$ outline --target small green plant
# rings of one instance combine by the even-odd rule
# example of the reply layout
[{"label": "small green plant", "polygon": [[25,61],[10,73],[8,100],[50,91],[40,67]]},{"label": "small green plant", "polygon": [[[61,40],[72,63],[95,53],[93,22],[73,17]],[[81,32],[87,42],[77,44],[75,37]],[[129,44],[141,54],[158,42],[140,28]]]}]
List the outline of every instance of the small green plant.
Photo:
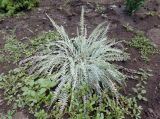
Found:
[{"label": "small green plant", "polygon": [[156,16],[160,17],[160,12],[158,11],[150,11],[146,13],[145,14],[145,15],[150,16]]},{"label": "small green plant", "polygon": [[136,95],[136,97],[138,100],[147,101],[147,98],[145,96],[146,92],[146,88],[145,87],[147,83],[148,78],[151,76],[152,76],[151,73],[151,71],[149,70],[146,71],[142,69],[139,69],[139,72],[138,70],[136,74],[139,75],[140,79],[140,81],[138,77],[138,79],[139,83],[137,84],[135,88],[132,88],[134,92]]},{"label": "small green plant", "polygon": [[134,32],[134,28],[128,23],[126,24],[123,25],[123,26],[127,31],[128,32]]},{"label": "small green plant", "polygon": [[103,13],[103,10],[104,12],[106,8],[104,6],[97,3],[95,9],[95,11],[99,13]]},{"label": "small green plant", "polygon": [[22,58],[22,57],[24,54],[26,46],[25,44],[17,40],[15,36],[14,35],[10,35],[6,37],[7,41],[6,39],[4,47],[5,48],[1,49],[2,58],[4,59],[1,59],[1,62],[10,62],[8,63],[13,62],[15,63],[18,62],[19,59]]},{"label": "small green plant", "polygon": [[[133,88],[134,93],[136,93],[137,97],[138,100],[147,101],[147,99],[144,95],[146,94],[146,90],[144,85],[142,83],[138,83],[135,88]],[[143,81],[143,83],[144,83],[144,82]]]},{"label": "small green plant", "polygon": [[144,4],[145,0],[125,0],[126,2],[126,9],[127,11],[130,15],[137,10]]},{"label": "small green plant", "polygon": [[20,11],[25,10],[29,10],[34,7],[37,6],[38,2],[38,0],[0,0],[0,11],[1,13],[5,13],[10,16]]},{"label": "small green plant", "polygon": [[0,63],[6,62],[10,63],[13,62],[11,63],[16,63],[21,59],[24,57],[28,57],[30,56],[41,49],[45,48],[44,47],[44,44],[48,43],[57,39],[59,39],[59,36],[57,32],[49,31],[50,32],[42,33],[42,35],[38,35],[38,37],[33,38],[27,42],[25,43],[21,41],[17,40],[18,39],[14,36],[16,35],[10,34],[12,35],[7,35],[5,39],[6,39],[4,46],[1,50],[0,48]]},{"label": "small green plant", "polygon": [[[18,90],[24,86],[24,81],[20,80],[19,79],[23,77],[26,77],[27,76],[25,72],[20,68],[16,68],[16,69],[9,71],[7,75],[1,74],[0,77],[0,89],[3,89],[1,90],[5,89],[4,92],[4,99],[8,101],[8,105],[9,104],[13,101],[15,102],[20,100],[21,96],[20,98],[18,94],[19,94],[23,91],[20,90]],[[21,107],[23,106],[18,106]]]},{"label": "small green plant", "polygon": [[147,60],[148,62],[149,58],[148,57],[153,54],[158,53],[159,53],[158,49],[154,46],[152,42],[147,38],[145,37],[143,33],[137,33],[135,37],[133,38],[132,39],[130,43],[129,42],[130,46],[131,46],[136,48],[140,50],[141,57],[145,60]]},{"label": "small green plant", "polygon": [[15,112],[10,110],[6,113],[8,114],[2,115],[0,115],[0,118],[3,119],[14,119],[12,117],[14,113]]},{"label": "small green plant", "polygon": [[37,112],[34,114],[37,119],[48,119],[48,114],[43,110],[39,110],[41,111]]}]

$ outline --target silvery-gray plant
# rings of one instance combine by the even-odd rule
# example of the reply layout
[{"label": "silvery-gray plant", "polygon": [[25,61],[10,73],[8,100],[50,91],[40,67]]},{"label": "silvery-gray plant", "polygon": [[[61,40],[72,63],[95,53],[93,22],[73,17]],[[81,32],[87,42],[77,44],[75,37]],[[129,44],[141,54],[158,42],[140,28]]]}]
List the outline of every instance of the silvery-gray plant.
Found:
[{"label": "silvery-gray plant", "polygon": [[[80,30],[77,30],[77,36],[70,39],[68,35],[65,31],[63,26],[58,26],[53,19],[52,19],[47,15],[61,37],[59,40],[46,44],[46,49],[38,53],[34,56],[28,58],[21,61],[20,64],[28,63],[29,62],[31,66],[29,67],[29,71],[32,75],[34,73],[42,75],[43,74],[52,76],[52,80],[57,84],[53,88],[53,102],[59,100],[61,107],[62,112],[67,105],[67,101],[71,105],[74,98],[74,93],[84,86],[85,86],[89,89],[87,94],[82,98],[87,100],[87,95],[95,94],[100,96],[105,90],[109,90],[116,94],[118,93],[117,89],[117,85],[122,84],[126,77],[119,71],[117,65],[113,65],[115,61],[123,61],[128,59],[129,55],[122,50],[115,47],[119,42],[114,41],[109,39],[106,35],[110,25],[104,25],[107,23],[102,23],[95,28],[92,33],[88,37],[86,26],[84,23],[84,9],[82,8],[81,18],[80,25]],[[65,90],[70,89],[69,92]]]}]

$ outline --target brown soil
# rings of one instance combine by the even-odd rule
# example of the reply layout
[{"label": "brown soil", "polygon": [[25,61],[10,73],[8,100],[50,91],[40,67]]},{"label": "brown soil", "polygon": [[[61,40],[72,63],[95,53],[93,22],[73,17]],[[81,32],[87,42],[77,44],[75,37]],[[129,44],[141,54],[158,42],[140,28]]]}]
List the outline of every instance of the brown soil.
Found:
[{"label": "brown soil", "polygon": [[[119,7],[115,8],[113,7],[107,2],[103,2],[106,0],[102,0],[103,10],[96,10],[96,4],[91,2],[84,2],[88,0],[74,0],[69,4],[64,5],[64,0],[41,0],[39,7],[31,11],[27,11],[24,15],[17,16],[0,19],[0,29],[2,32],[0,32],[1,37],[0,38],[0,48],[2,48],[4,44],[4,40],[5,32],[7,33],[11,30],[15,29],[16,37],[20,40],[24,40],[32,37],[37,35],[44,31],[47,31],[55,29],[53,27],[47,18],[45,14],[46,12],[50,16],[59,24],[63,25],[67,30],[73,37],[76,33],[76,28],[78,24],[82,5],[85,7],[86,12],[85,17],[88,29],[91,30],[97,25],[102,22],[108,20],[111,24],[109,34],[110,38],[116,38],[116,39],[129,41],[131,37],[133,37],[134,33],[128,31],[122,26],[128,23],[136,30],[140,30],[146,33],[151,29],[156,28],[160,29],[160,0],[151,0],[147,3],[146,3],[145,7],[140,10],[132,16],[128,16],[127,14],[123,12],[124,7],[122,2],[113,2]],[[149,79],[146,87],[147,91],[147,96],[148,102],[140,102],[144,109],[142,115],[142,119],[160,119],[160,73],[159,75],[160,69],[160,55],[154,55],[150,57],[150,61],[146,63],[140,57],[138,51],[132,48],[127,49],[131,55],[131,60],[123,64],[127,67],[133,69],[143,68],[144,69],[149,68],[154,71],[152,72],[154,76]],[[9,64],[0,64],[0,73],[8,71],[10,69],[14,68],[15,64]],[[131,93],[131,88],[136,82],[132,80],[129,80],[125,89],[127,93]],[[5,103],[0,103],[0,113],[6,113],[9,108]],[[145,15],[150,11],[154,11],[159,14],[155,15]],[[160,39],[159,42],[160,44]]]}]

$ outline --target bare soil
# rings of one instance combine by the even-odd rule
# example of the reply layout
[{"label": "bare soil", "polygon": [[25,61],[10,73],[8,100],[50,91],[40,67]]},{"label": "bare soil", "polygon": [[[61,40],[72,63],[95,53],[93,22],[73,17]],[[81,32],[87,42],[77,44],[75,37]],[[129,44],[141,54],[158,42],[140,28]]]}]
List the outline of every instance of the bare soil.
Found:
[{"label": "bare soil", "polygon": [[[104,21],[110,22],[110,29],[109,33],[110,38],[115,38],[119,40],[123,40],[130,41],[134,34],[133,32],[127,31],[124,27],[124,25],[128,24],[134,28],[135,30],[139,30],[144,31],[147,36],[148,31],[154,28],[160,29],[160,0],[151,0],[146,3],[144,8],[143,8],[138,11],[133,16],[129,16],[123,11],[124,9],[123,2],[119,1],[111,1],[111,2],[103,0],[98,3],[104,8],[100,10],[96,7],[96,3],[91,0],[74,0],[68,4],[64,4],[64,0],[41,0],[39,7],[34,9],[31,11],[27,11],[22,15],[0,19],[0,48],[4,47],[5,35],[4,31],[9,34],[10,30],[15,30],[16,37],[20,40],[24,40],[36,36],[44,31],[48,31],[54,29],[50,22],[46,16],[46,12],[50,16],[59,24],[64,25],[70,35],[73,36],[76,34],[76,28],[79,23],[79,19],[81,10],[81,6],[84,6],[86,11],[85,16],[87,27],[90,31],[100,23]],[[131,69],[136,69],[141,68],[146,69],[148,68],[152,70],[153,77],[149,79],[146,87],[147,91],[146,96],[148,100],[147,102],[139,102],[144,108],[142,115],[142,119],[160,119],[160,55],[155,55],[151,56],[149,62],[144,62],[140,57],[138,50],[128,47],[128,51],[131,55],[131,58],[132,59],[122,64]],[[0,64],[0,74],[14,68],[15,66],[14,64],[10,64],[4,63],[6,64]],[[6,105],[6,103],[2,101],[0,104],[0,114],[5,113],[12,107]],[[127,81],[126,93],[131,93],[131,87],[133,87],[136,82],[132,80]],[[156,12],[156,15],[145,15],[150,12]],[[154,43],[158,45],[160,44],[160,39]],[[3,98],[1,91],[0,100]],[[113,7],[112,4],[114,4],[119,7]]]}]

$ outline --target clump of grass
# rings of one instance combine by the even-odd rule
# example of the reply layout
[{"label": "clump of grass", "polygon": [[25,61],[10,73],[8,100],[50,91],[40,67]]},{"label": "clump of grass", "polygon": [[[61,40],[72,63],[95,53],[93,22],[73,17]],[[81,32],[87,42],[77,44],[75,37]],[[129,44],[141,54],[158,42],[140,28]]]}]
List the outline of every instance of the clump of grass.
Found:
[{"label": "clump of grass", "polygon": [[141,56],[144,60],[149,60],[149,56],[152,56],[150,55],[160,52],[158,50],[150,40],[151,39],[149,39],[142,33],[137,33],[134,38],[133,37],[130,43],[130,46],[137,48],[140,52]]},{"label": "clump of grass", "polygon": [[0,13],[3,13],[9,16],[13,15],[14,14],[23,10],[29,10],[38,5],[38,0],[0,0]]},{"label": "clump of grass", "polygon": [[144,4],[145,0],[125,0],[126,4],[126,9],[129,14],[130,15],[137,10]]}]

